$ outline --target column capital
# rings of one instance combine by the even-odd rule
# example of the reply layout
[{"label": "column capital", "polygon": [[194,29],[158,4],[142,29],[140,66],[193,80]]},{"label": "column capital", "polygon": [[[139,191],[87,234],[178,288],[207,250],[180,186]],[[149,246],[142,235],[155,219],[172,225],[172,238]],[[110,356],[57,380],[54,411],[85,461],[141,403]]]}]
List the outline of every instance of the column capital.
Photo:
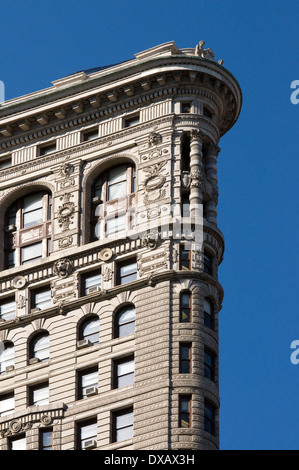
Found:
[{"label": "column capital", "polygon": [[197,129],[191,129],[190,134],[191,144],[194,140],[195,141],[199,142],[198,141],[202,142],[203,136],[203,134],[201,130]]}]

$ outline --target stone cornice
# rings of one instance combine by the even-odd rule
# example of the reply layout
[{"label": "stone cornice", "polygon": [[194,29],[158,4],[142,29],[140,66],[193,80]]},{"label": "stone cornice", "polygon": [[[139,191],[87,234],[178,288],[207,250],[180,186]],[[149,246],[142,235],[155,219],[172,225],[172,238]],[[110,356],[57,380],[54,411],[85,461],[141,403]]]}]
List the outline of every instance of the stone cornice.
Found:
[{"label": "stone cornice", "polygon": [[[107,108],[111,109],[110,102],[115,103],[115,112],[121,110],[121,104],[126,96],[132,97],[135,93],[140,97],[144,90],[161,91],[171,84],[178,83],[183,79],[184,83],[189,83],[192,87],[199,86],[212,90],[226,102],[228,102],[229,106],[226,117],[222,116],[223,120],[227,122],[226,126],[232,126],[239,114],[241,103],[241,93],[237,82],[221,68],[222,74],[217,70],[220,66],[199,57],[181,56],[166,56],[163,61],[160,57],[143,62],[146,68],[142,75],[139,73],[127,76],[125,81],[120,79],[115,81],[112,80],[104,85],[93,88],[89,80],[87,90],[77,92],[72,88],[72,95],[25,110],[21,112],[2,117],[0,108],[0,133],[8,139],[17,133],[18,139],[22,139],[26,142],[28,138],[28,130],[33,129],[32,135],[38,138],[39,128],[45,130],[45,126],[49,121],[55,129],[70,113],[78,116],[84,114],[86,108],[98,108],[100,103],[104,107],[102,110],[103,114]],[[7,142],[1,145],[3,149],[16,144],[16,139],[11,139],[14,144]],[[223,133],[229,129],[223,129]]]}]

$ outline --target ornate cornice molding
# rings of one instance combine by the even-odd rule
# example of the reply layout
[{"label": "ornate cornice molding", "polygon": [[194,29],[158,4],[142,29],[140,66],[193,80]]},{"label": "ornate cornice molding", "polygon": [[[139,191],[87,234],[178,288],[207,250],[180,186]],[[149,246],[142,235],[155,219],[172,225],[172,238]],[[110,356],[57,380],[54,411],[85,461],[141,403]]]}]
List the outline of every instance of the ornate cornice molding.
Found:
[{"label": "ornate cornice molding", "polygon": [[11,415],[0,419],[0,438],[3,438],[19,434],[20,433],[31,429],[35,423],[41,426],[48,426],[55,420],[63,418],[66,407],[63,403],[58,403],[52,405],[39,407],[41,408],[33,410],[34,406],[25,414],[20,413]]}]

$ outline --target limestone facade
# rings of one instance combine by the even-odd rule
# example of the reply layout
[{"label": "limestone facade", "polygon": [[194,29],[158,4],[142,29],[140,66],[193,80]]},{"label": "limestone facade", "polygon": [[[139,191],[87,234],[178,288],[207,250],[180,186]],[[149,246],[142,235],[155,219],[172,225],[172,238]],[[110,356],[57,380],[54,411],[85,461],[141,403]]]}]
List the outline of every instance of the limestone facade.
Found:
[{"label": "limestone facade", "polygon": [[[83,447],[101,450],[219,449],[218,315],[224,292],[218,281],[218,267],[223,258],[224,246],[223,236],[217,225],[218,186],[217,181],[217,162],[220,138],[233,126],[239,115],[242,98],[238,82],[201,42],[198,47],[179,50],[173,41],[136,54],[134,59],[110,67],[77,73],[54,82],[51,88],[5,102],[0,108],[0,284],[0,444],[2,451],[22,446],[36,451],[48,445],[55,450],[75,450]],[[135,311],[135,327],[126,334],[119,334],[118,325],[121,310]],[[198,207],[203,208],[203,247],[194,244],[194,226]],[[99,323],[99,341],[89,342],[82,332],[84,321],[94,320],[93,328]],[[184,202],[190,212],[190,226],[177,232],[177,222]],[[37,338],[44,338],[48,346],[48,357],[36,354]],[[82,387],[97,374],[86,396],[82,396]],[[125,385],[120,385],[122,365],[125,372]],[[191,246],[185,250],[187,240],[192,241]]]}]

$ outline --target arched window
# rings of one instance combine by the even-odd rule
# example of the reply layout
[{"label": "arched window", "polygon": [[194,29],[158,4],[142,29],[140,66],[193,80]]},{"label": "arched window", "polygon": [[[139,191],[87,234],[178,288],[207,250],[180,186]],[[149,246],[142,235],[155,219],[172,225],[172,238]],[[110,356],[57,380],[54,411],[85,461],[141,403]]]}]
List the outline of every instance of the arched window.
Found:
[{"label": "arched window", "polygon": [[117,312],[115,319],[115,333],[114,338],[120,338],[125,336],[130,335],[135,333],[135,315],[136,313],[134,305],[129,305],[122,308]]},{"label": "arched window", "polygon": [[19,199],[7,209],[5,220],[5,267],[10,268],[22,265],[47,256],[51,253],[51,224],[52,198],[49,192],[42,191],[29,194]]},{"label": "arched window", "polygon": [[204,301],[204,325],[209,328],[212,329],[214,329],[214,307],[212,302],[209,298],[205,298]]},{"label": "arched window", "polygon": [[50,337],[48,332],[44,331],[37,334],[31,339],[29,347],[29,358],[32,363],[33,361],[31,360],[43,361],[47,361],[50,357]]},{"label": "arched window", "polygon": [[92,316],[83,321],[80,326],[79,331],[79,341],[84,341],[84,340],[90,343],[90,345],[94,345],[99,344],[99,333],[100,325],[99,318],[96,316]]},{"label": "arched window", "polygon": [[133,229],[134,223],[134,209],[136,185],[136,172],[134,166],[129,164],[123,164],[114,167],[103,173],[97,178],[93,186],[92,193],[92,200],[94,207],[92,211],[91,222],[91,240],[103,239],[108,237],[123,236],[127,230]]},{"label": "arched window", "polygon": [[0,345],[0,374],[2,374],[6,372],[8,367],[14,367],[14,344],[11,342],[6,341],[3,345],[2,343],[2,348]]},{"label": "arched window", "polygon": [[180,322],[190,322],[192,321],[191,316],[191,298],[192,300],[191,292],[187,291],[185,291],[180,294]]}]

